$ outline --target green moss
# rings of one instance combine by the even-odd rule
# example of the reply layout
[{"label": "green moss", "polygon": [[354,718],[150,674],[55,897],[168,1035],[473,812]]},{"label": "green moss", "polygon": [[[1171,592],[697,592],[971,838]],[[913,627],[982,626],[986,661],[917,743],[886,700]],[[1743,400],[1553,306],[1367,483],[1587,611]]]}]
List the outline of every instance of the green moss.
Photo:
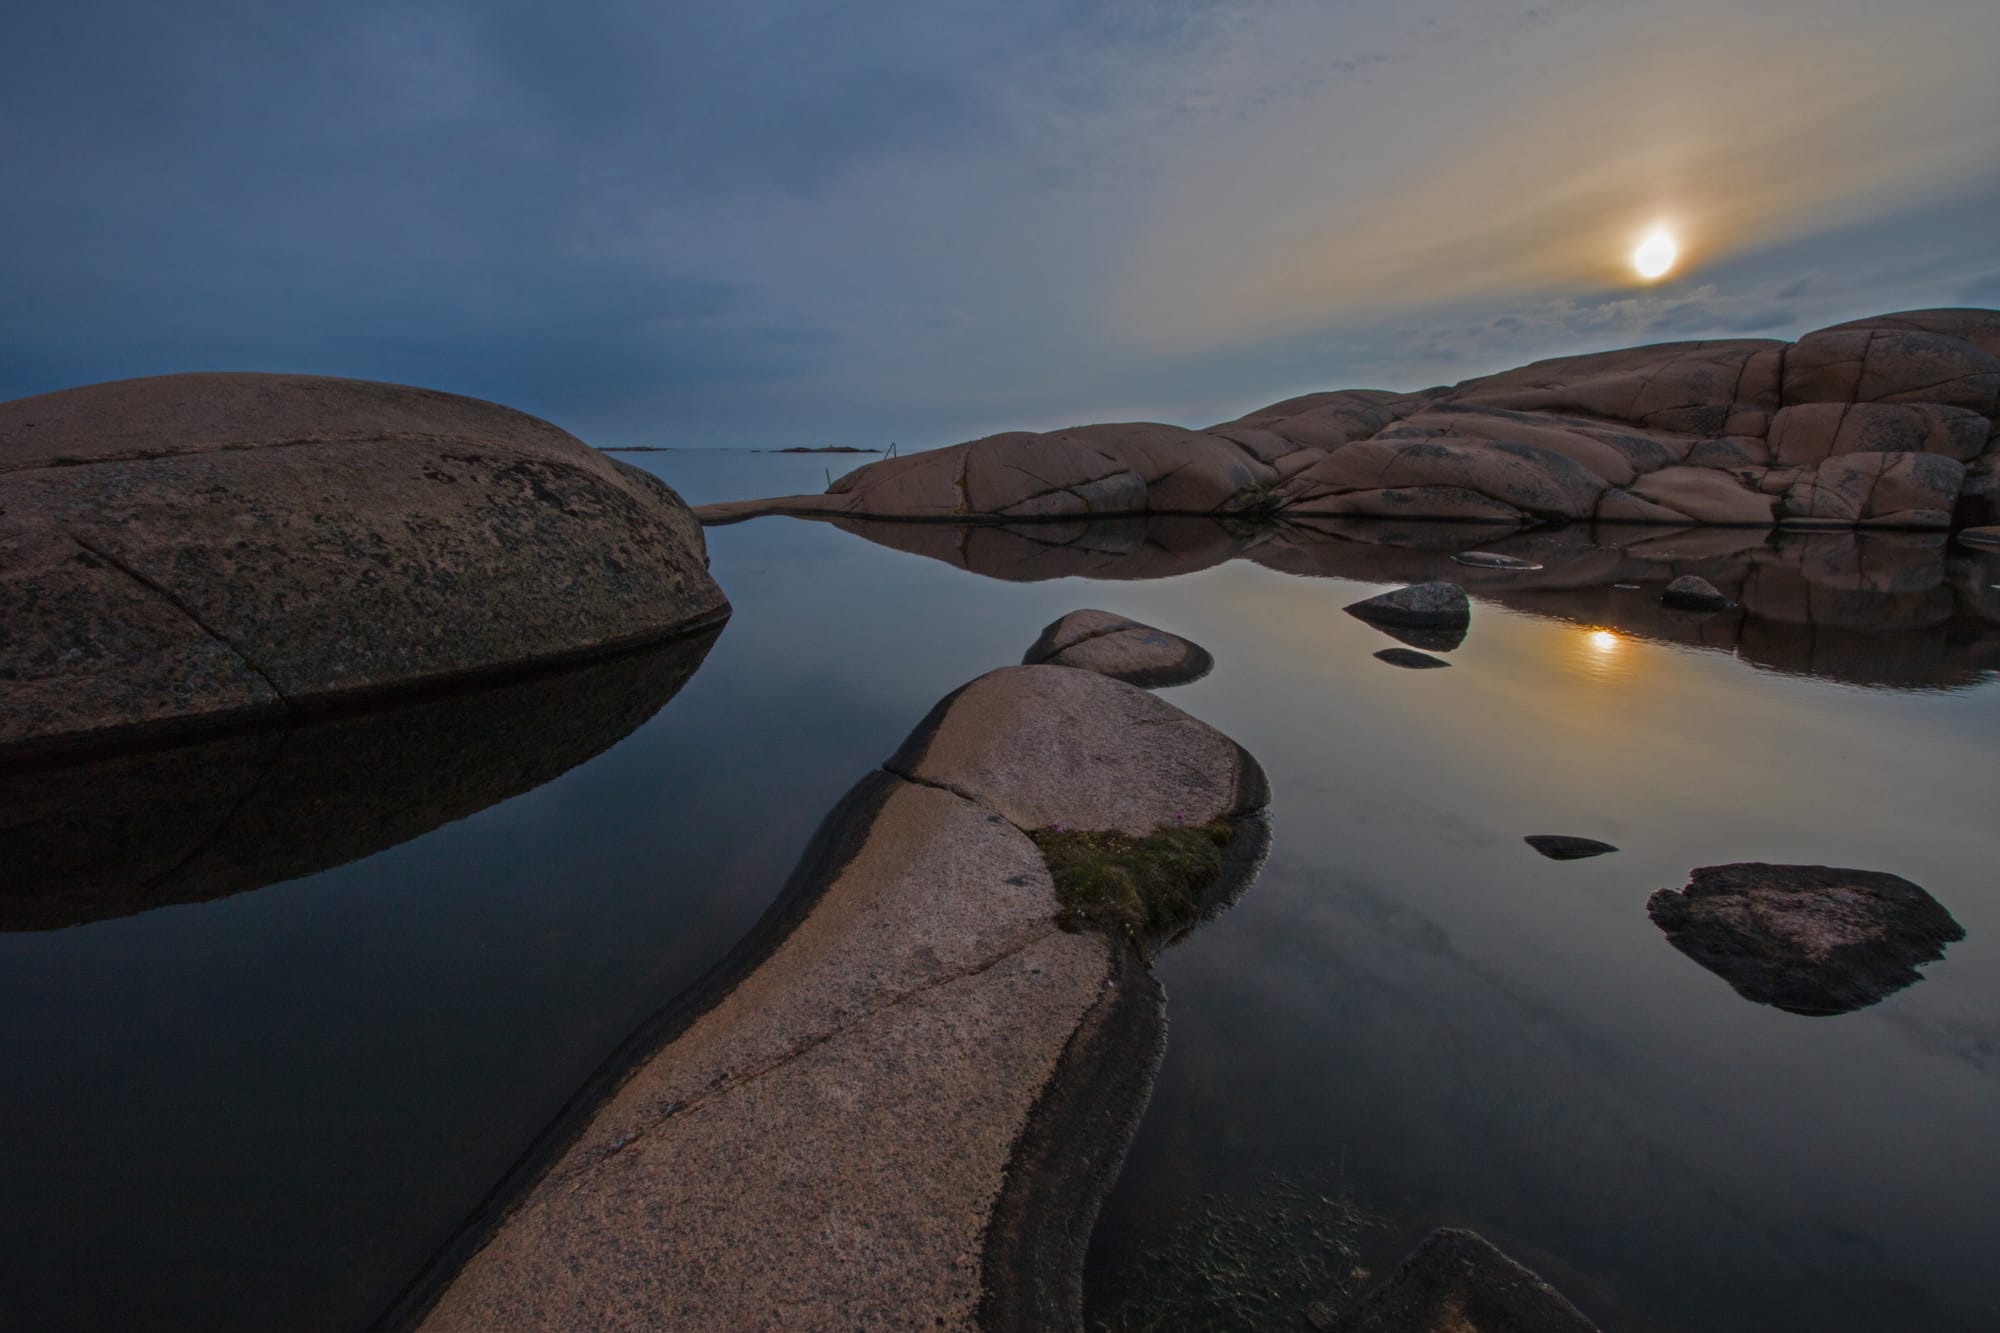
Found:
[{"label": "green moss", "polygon": [[1067,831],[1055,827],[1031,832],[1050,870],[1061,905],[1058,922],[1067,931],[1093,930],[1131,940],[1144,954],[1153,943],[1171,939],[1200,920],[1204,896],[1221,873],[1222,851],[1235,832],[1229,822],[1219,822],[1163,828],[1141,839],[1113,831]]}]

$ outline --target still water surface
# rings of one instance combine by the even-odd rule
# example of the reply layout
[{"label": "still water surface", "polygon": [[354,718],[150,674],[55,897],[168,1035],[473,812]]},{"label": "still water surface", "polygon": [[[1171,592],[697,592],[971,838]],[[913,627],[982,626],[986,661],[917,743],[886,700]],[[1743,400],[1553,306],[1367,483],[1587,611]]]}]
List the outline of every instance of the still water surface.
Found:
[{"label": "still water surface", "polygon": [[[1609,1329],[1990,1329],[2000,1318],[1989,1258],[2000,1239],[2000,913],[1990,775],[2000,741],[2000,571],[1907,540],[1722,555],[1712,535],[1679,536],[1684,557],[1747,573],[1770,615],[1703,623],[1663,620],[1655,600],[1670,542],[1639,554],[1503,545],[1549,558],[1541,575],[1502,575],[1332,535],[1263,536],[1186,524],[1082,534],[912,533],[769,519],[709,531],[713,564],[736,612],[697,670],[650,719],[618,738],[686,669],[644,667],[484,699],[384,790],[452,822],[356,861],[226,896],[154,907],[129,894],[87,924],[0,932],[0,1049],[12,1086],[0,1110],[0,1327],[363,1327],[623,1034],[707,969],[759,916],[825,811],[952,687],[1018,657],[1046,622],[1081,605],[1121,612],[1196,639],[1218,660],[1212,676],[1166,695],[1256,753],[1274,786],[1272,857],[1242,902],[1160,959],[1172,1024],[1165,1069],[1093,1248],[1090,1287],[1101,1295],[1204,1195],[1253,1194],[1275,1175],[1334,1180],[1383,1222],[1362,1241],[1361,1265],[1380,1271],[1433,1225],[1470,1225],[1549,1278]],[[1643,912],[1646,895],[1700,865],[1755,859],[1888,869],[1928,888],[1968,932],[1915,986],[1854,1014],[1810,1019],[1753,1004],[1666,944]],[[1385,586],[1457,571],[1480,601],[1450,671],[1401,671],[1370,656],[1392,641],[1338,609]],[[622,454],[701,501],[818,489],[847,460],[734,454]],[[315,819],[379,820],[322,793],[269,814],[264,837],[327,840]],[[1623,850],[1592,861],[1547,862],[1520,842],[1531,832],[1600,837]],[[128,792],[102,782],[91,799],[105,826],[147,837]],[[453,784],[529,752],[545,757],[466,792]],[[293,756],[358,745],[299,737]]]}]

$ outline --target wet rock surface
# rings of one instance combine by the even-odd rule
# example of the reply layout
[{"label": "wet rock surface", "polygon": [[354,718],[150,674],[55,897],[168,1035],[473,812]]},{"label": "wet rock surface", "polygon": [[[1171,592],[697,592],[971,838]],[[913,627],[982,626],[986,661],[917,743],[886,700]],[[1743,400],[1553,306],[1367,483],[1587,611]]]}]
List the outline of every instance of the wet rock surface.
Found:
[{"label": "wet rock surface", "polygon": [[1420,394],[1353,389],[1305,395],[1196,432],[1150,422],[1092,425],[1045,433],[1013,432],[867,465],[835,481],[826,493],[703,507],[705,523],[778,512],[928,520],[1068,521],[1136,512],[1447,521],[1510,527],[1552,522],[1947,529],[2000,436],[2000,311],[1948,308],[1888,314],[1807,334],[1795,344],[1753,338],[1672,343],[1549,360]]},{"label": "wet rock surface", "polygon": [[1441,628],[1462,625],[1470,620],[1470,602],[1463,588],[1452,582],[1434,581],[1410,586],[1353,603],[1344,608],[1350,614],[1372,623],[1423,628]]},{"label": "wet rock surface", "polygon": [[1056,886],[1028,830],[1057,826],[1145,833],[1180,823],[1233,822],[1218,894],[1241,891],[1262,855],[1267,788],[1257,763],[1227,738],[1136,687],[1088,671],[1041,665],[993,671],[942,700],[883,769],[864,779],[829,817],[784,894],[723,969],[639,1033],[387,1319],[433,1330],[731,1328],[783,1322],[804,1327],[1075,1327],[1080,1319],[1083,1246],[1149,1093],[1163,1047],[1163,994],[1127,943],[1058,929]]},{"label": "wet rock surface", "polygon": [[1529,846],[1546,858],[1563,861],[1581,859],[1617,852],[1619,848],[1604,842],[1587,838],[1564,835],[1528,835],[1523,839]]},{"label": "wet rock surface", "polygon": [[1147,689],[1190,683],[1204,676],[1213,668],[1213,659],[1205,649],[1177,635],[1107,612],[1087,609],[1069,613],[1046,627],[1024,656],[1023,665],[1045,664],[1081,668]]},{"label": "wet rock surface", "polygon": [[99,384],[0,404],[0,680],[6,680],[0,751],[104,741],[320,707],[381,693],[628,647],[718,621],[729,607],[708,573],[700,528],[670,487],[597,452],[550,424],[494,404],[402,386],[292,375],[192,374]]},{"label": "wet rock surface", "polygon": [[1721,977],[1745,998],[1806,1016],[1837,1015],[1871,1005],[1921,979],[1917,966],[1943,958],[1945,945],[1964,938],[1964,930],[1938,902],[1916,884],[1884,872],[1813,866],[1738,863],[1697,869],[1683,889],[1659,889],[1648,899],[1647,912],[1675,947]]},{"label": "wet rock surface", "polygon": [[1596,1333],[1597,1326],[1547,1283],[1474,1232],[1446,1227],[1431,1233],[1385,1283],[1325,1325],[1334,1333]]}]

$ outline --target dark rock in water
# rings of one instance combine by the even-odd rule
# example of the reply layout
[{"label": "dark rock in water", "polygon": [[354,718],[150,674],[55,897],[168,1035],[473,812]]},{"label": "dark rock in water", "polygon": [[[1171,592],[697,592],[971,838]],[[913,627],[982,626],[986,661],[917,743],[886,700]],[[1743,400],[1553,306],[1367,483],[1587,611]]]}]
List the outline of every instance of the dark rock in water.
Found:
[{"label": "dark rock in water", "polygon": [[1957,539],[1960,543],[1977,547],[2000,547],[2000,525],[1965,528],[1957,533]]},{"label": "dark rock in water", "polygon": [[1455,553],[1451,558],[1456,563],[1471,567],[1497,570],[1530,571],[1543,570],[1544,564],[1499,553],[1475,550]]},{"label": "dark rock in water", "polygon": [[1925,890],[1893,874],[1831,867],[1740,863],[1696,869],[1683,890],[1659,889],[1648,899],[1647,912],[1674,946],[1724,979],[1743,997],[1802,1015],[1833,1015],[1865,1007],[1922,979],[1915,966],[1942,959],[1945,945],[1964,938],[1964,930]]},{"label": "dark rock in water", "polygon": [[1383,1284],[1368,1293],[1330,1324],[1333,1333],[1597,1333],[1597,1327],[1551,1286],[1472,1231],[1444,1227],[1431,1233]]},{"label": "dark rock in water", "polygon": [[1717,611],[1732,608],[1736,604],[1721,593],[1712,584],[1697,576],[1685,575],[1672,580],[1662,595],[1662,603],[1667,606],[1684,610]]},{"label": "dark rock in water", "polygon": [[1069,613],[1046,627],[1023,658],[1023,665],[1050,664],[1080,668],[1148,689],[1189,683],[1206,675],[1214,666],[1210,653],[1186,639],[1112,613],[1087,609]]},{"label": "dark rock in water", "polygon": [[186,374],[101,384],[0,403],[0,682],[0,753],[102,744],[290,713],[527,666],[569,661],[682,633],[725,617],[729,606],[708,572],[700,526],[665,483],[593,449],[551,424],[495,404],[405,386],[297,375]]},{"label": "dark rock in water", "polygon": [[1347,605],[1345,611],[1372,624],[1425,627],[1461,625],[1469,622],[1470,604],[1465,592],[1458,584],[1444,581],[1434,581],[1413,585]]},{"label": "dark rock in water", "polygon": [[1377,659],[1395,666],[1416,669],[1425,669],[1449,667],[1450,663],[1425,653],[1406,648],[1391,648],[1378,651],[1372,655]]},{"label": "dark rock in water", "polygon": [[1529,835],[1523,840],[1542,855],[1550,859],[1561,860],[1582,859],[1619,851],[1614,845],[1591,839],[1561,835]]}]

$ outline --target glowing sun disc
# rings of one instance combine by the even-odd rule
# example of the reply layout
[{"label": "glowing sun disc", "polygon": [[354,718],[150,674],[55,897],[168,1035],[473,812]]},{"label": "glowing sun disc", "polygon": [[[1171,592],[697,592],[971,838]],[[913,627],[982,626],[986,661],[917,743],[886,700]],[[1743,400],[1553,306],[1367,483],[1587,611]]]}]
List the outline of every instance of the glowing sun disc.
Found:
[{"label": "glowing sun disc", "polygon": [[1631,258],[1634,269],[1641,277],[1649,280],[1661,277],[1671,269],[1677,257],[1677,247],[1671,237],[1663,231],[1654,231],[1644,238],[1634,251]]}]

